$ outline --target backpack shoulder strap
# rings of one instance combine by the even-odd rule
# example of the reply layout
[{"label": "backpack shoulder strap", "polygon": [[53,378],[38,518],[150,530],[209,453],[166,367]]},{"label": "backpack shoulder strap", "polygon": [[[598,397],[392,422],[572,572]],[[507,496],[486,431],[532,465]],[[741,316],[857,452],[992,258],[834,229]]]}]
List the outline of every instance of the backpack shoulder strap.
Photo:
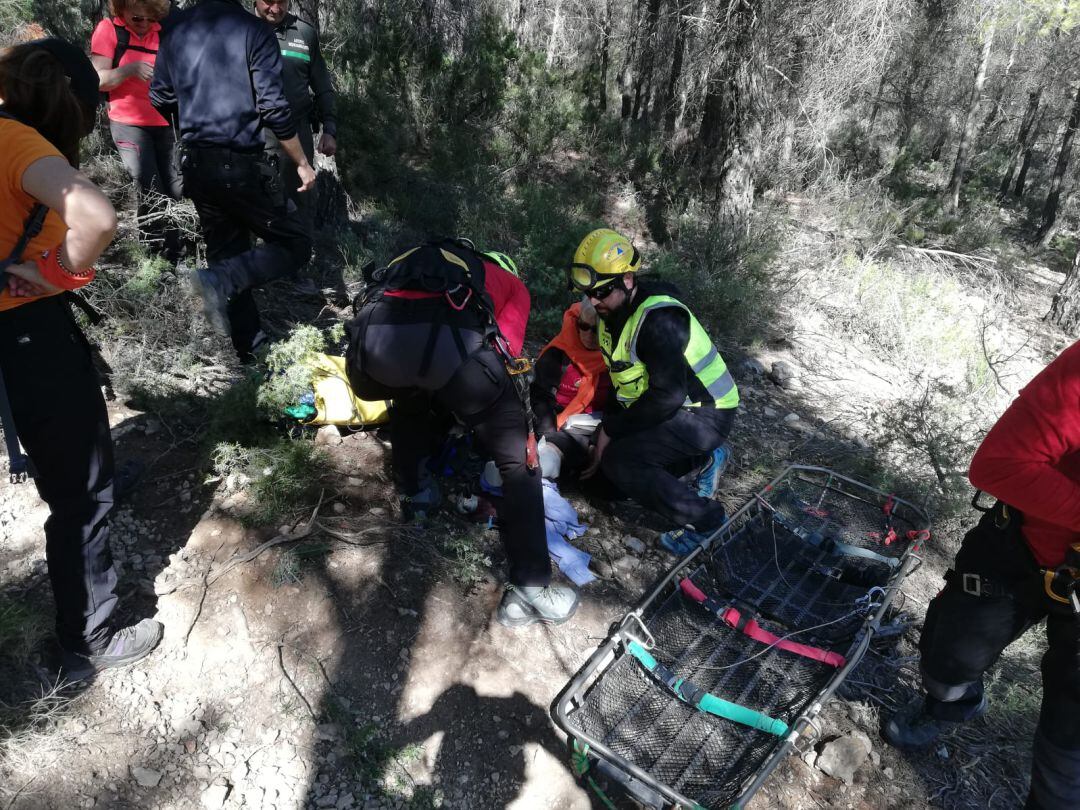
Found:
[{"label": "backpack shoulder strap", "polygon": [[126,26],[113,22],[115,32],[117,41],[112,60],[112,69],[117,69],[124,54],[129,48],[130,44],[130,33]]},{"label": "backpack shoulder strap", "polygon": [[22,234],[9,255],[4,259],[0,261],[0,284],[6,276],[6,269],[10,264],[21,262],[28,243],[41,232],[49,209],[43,203],[37,203],[31,210]]}]

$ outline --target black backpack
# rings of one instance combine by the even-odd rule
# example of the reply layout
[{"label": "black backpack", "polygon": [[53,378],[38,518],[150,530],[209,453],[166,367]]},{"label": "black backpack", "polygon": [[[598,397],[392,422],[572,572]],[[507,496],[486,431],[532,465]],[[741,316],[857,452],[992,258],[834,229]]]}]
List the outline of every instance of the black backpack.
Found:
[{"label": "black backpack", "polygon": [[485,288],[486,270],[483,258],[470,242],[460,239],[445,239],[422,244],[393,259],[385,268],[374,269],[373,264],[365,269],[366,290],[353,303],[356,316],[345,326],[349,335],[346,370],[356,393],[366,399],[393,398],[392,389],[415,388],[438,390],[465,359],[501,340],[492,301]]}]

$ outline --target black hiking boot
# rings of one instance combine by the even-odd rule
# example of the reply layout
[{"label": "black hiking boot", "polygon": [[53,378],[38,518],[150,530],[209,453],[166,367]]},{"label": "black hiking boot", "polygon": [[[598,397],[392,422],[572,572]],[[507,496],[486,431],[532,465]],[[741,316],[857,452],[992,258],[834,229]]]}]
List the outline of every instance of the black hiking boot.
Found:
[{"label": "black hiking boot", "polygon": [[143,619],[137,624],[115,631],[105,646],[95,653],[76,653],[64,649],[62,657],[61,674],[66,681],[73,682],[84,680],[91,677],[100,670],[127,666],[144,658],[152,652],[161,641],[163,634],[163,626],[160,622],[150,619]]},{"label": "black hiking boot", "polygon": [[579,603],[579,596],[573,588],[559,586],[529,587],[507,585],[497,612],[497,621],[504,626],[516,628],[539,622],[547,624],[561,624],[569,620],[575,613]]},{"label": "black hiking boot", "polygon": [[[888,742],[897,748],[913,750],[924,749],[935,743],[942,734],[957,724],[957,722],[939,720],[926,713],[924,699],[919,697],[893,715],[884,726],[883,735]],[[985,714],[988,709],[988,701],[984,693],[980,702],[968,719],[975,719]]]}]

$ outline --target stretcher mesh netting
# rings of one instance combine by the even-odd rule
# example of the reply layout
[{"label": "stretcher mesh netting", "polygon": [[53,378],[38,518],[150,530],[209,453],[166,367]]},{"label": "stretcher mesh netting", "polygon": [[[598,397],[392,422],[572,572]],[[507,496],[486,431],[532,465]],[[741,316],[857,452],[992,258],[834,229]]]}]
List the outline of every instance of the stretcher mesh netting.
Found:
[{"label": "stretcher mesh netting", "polygon": [[[729,807],[778,748],[783,738],[703,711],[680,699],[627,650],[626,640],[636,638],[670,672],[711,694],[793,725],[838,676],[839,667],[754,639],[681,591],[679,581],[686,576],[718,606],[731,606],[772,635],[849,657],[858,652],[868,613],[887,599],[887,592],[867,593],[901,576],[902,561],[927,525],[916,510],[872,489],[816,468],[793,468],[739,511],[707,550],[678,565],[637,611],[648,632],[628,616],[608,640],[616,640],[607,667],[584,667],[559,698],[568,735],[595,748],[598,743],[616,756],[604,758],[619,768],[618,757],[642,770],[651,781],[707,807]],[[874,556],[859,556],[851,548],[872,550]]]}]

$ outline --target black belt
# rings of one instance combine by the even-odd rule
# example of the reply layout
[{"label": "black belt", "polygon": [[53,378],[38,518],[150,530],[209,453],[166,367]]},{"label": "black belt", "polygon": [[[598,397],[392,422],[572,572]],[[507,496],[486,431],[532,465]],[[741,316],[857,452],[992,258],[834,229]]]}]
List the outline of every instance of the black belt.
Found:
[{"label": "black belt", "polygon": [[968,572],[958,572],[949,568],[944,575],[946,582],[957,584],[965,594],[976,596],[1014,598],[1016,594],[1014,588],[980,574]]}]

